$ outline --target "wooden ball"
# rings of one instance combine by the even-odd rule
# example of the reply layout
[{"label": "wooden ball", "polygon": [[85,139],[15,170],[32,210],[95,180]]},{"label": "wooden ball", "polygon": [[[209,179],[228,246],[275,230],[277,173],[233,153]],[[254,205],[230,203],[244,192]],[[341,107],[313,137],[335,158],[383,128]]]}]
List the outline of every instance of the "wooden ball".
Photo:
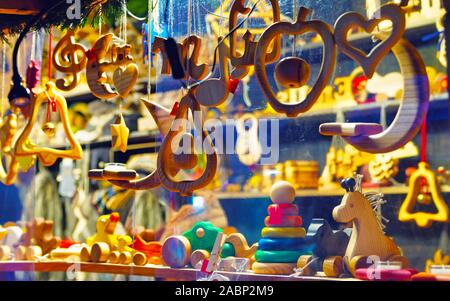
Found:
[{"label": "wooden ball", "polygon": [[180,236],[172,236],[167,238],[164,242],[162,249],[162,257],[165,263],[169,266],[173,268],[181,268],[185,266],[189,263],[191,254],[191,246],[189,241],[186,237],[178,235]]},{"label": "wooden ball", "polygon": [[292,184],[286,181],[279,181],[272,185],[272,186],[270,190],[270,197],[273,203],[278,204],[288,204],[293,202],[295,198],[296,193],[295,189]]},{"label": "wooden ball", "polygon": [[305,85],[308,81],[311,75],[311,68],[309,64],[304,60],[300,58],[294,57],[288,57],[283,59],[276,65],[275,70],[275,78],[279,85],[285,88],[299,88]]}]

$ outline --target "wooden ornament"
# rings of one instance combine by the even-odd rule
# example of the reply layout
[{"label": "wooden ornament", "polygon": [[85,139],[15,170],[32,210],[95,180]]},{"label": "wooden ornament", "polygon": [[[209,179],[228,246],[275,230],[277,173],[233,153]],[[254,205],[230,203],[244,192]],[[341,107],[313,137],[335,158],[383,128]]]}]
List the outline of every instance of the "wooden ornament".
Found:
[{"label": "wooden ornament", "polygon": [[42,219],[44,218],[35,218],[34,220],[26,223],[26,231],[23,236],[22,240],[23,240],[25,246],[31,246],[35,245],[40,247],[42,251],[42,256],[48,253],[53,249],[57,248],[60,242],[60,238],[53,235],[53,221]]},{"label": "wooden ornament", "polygon": [[379,183],[387,182],[392,178],[398,173],[398,160],[393,157],[391,153],[385,154],[376,154],[374,160],[370,161],[369,166],[369,171],[371,179]]},{"label": "wooden ornament", "polygon": [[13,139],[17,131],[17,116],[15,113],[11,113],[11,114],[5,117],[2,123],[0,120],[0,182],[6,185],[11,185],[15,182],[19,167],[18,162],[13,150]]},{"label": "wooden ornament", "polygon": [[126,65],[125,67],[119,67],[114,71],[113,76],[113,82],[118,94],[125,99],[132,90],[136,83],[138,78],[138,67],[135,63]]},{"label": "wooden ornament", "polygon": [[254,262],[252,265],[252,271],[257,274],[262,274],[283,275],[288,275],[293,273],[295,268],[296,268],[296,264],[294,263],[266,263]]},{"label": "wooden ornament", "polygon": [[[248,29],[243,36],[245,48],[241,56],[237,48],[237,31],[233,32],[229,37],[230,49],[230,56],[231,64],[236,68],[232,72],[233,78],[237,79],[241,79],[247,75],[249,71],[249,66],[253,66],[254,63],[255,53],[258,42],[254,41],[254,36]],[[230,33],[237,26],[237,20],[239,15],[248,15],[250,12],[250,8],[245,7],[245,0],[234,0],[231,6],[229,17],[229,29]],[[266,63],[272,63],[279,59],[281,46],[281,36],[277,36],[272,45],[272,50],[268,53],[266,53],[265,58]],[[280,21],[280,10],[278,0],[270,0],[272,15],[272,19],[274,23]]]},{"label": "wooden ornament", "polygon": [[[46,91],[40,93],[31,99],[31,115],[23,131],[16,142],[15,149],[15,156],[27,157],[36,155],[44,166],[52,166],[58,158],[68,158],[76,160],[82,158],[82,149],[80,143],[75,138],[71,128],[68,113],[67,104],[65,98],[60,94],[56,90],[55,84],[52,82],[46,82]],[[29,137],[38,117],[38,113],[40,106],[50,97],[55,103],[60,115],[61,120],[67,140],[69,141],[70,149],[59,150],[48,147],[43,147],[32,144],[29,143]]]},{"label": "wooden ornament", "polygon": [[[433,222],[450,222],[450,211],[440,191],[438,182],[435,173],[429,169],[429,165],[424,162],[420,162],[418,168],[411,176],[409,180],[409,184],[408,193],[404,201],[400,207],[399,214],[399,220],[403,222],[411,221],[415,221],[418,226],[423,228],[430,227]],[[422,178],[426,180],[429,186],[433,203],[437,209],[437,213],[421,212],[412,212],[420,192],[421,182]]]},{"label": "wooden ornament", "polygon": [[[236,122],[237,139],[236,142],[236,152],[240,161],[246,165],[251,165],[255,164],[260,160],[262,152],[262,148],[260,143],[258,139],[258,120],[253,114],[247,113],[240,117]],[[248,129],[246,129],[246,125],[248,125]],[[251,121],[250,125],[247,124]]]},{"label": "wooden ornament", "polygon": [[128,142],[129,134],[130,131],[126,125],[125,121],[121,112],[114,122],[110,127],[112,139],[112,148],[115,150],[119,150],[122,152],[126,152]]},{"label": "wooden ornament", "polygon": [[300,58],[285,58],[278,63],[275,68],[275,79],[279,85],[285,88],[299,88],[307,84],[311,74],[311,68],[309,64],[304,60]]},{"label": "wooden ornament", "polygon": [[[327,123],[321,124],[319,130],[322,135],[341,135],[345,141],[361,151],[371,153],[385,153],[393,151],[403,146],[414,138],[420,129],[429,107],[429,83],[424,62],[416,49],[409,42],[402,38],[390,49],[388,47],[378,48],[384,50],[376,50],[376,53],[382,53],[381,58],[383,57],[386,50],[391,50],[398,61],[403,79],[403,95],[399,109],[395,118],[389,127],[378,133],[370,134],[372,129],[376,129],[376,124],[365,124],[364,129],[370,130],[366,133],[363,131],[350,133],[346,129],[359,125],[352,123]],[[399,19],[399,26],[403,26],[402,20],[403,11],[394,7],[393,5],[387,5],[382,7],[388,15],[400,14],[394,17]],[[399,34],[394,32],[391,37]],[[398,26],[397,31],[402,30]],[[374,62],[379,63],[376,59]]]},{"label": "wooden ornament", "polygon": [[145,99],[141,99],[141,101],[145,106],[148,111],[149,111],[156,123],[161,134],[164,136],[168,133],[175,117],[173,113],[172,115],[170,110],[154,102]]},{"label": "wooden ornament", "polygon": [[[267,28],[261,36],[256,49],[255,58],[255,73],[262,89],[266,97],[271,105],[277,112],[286,114],[289,117],[294,117],[301,113],[308,111],[318,99],[328,83],[332,75],[336,58],[336,46],[334,40],[332,28],[327,24],[319,20],[306,21],[307,16],[310,14],[310,10],[304,7],[300,7],[296,22],[292,23],[288,22],[277,22]],[[322,38],[324,45],[324,51],[322,65],[317,79],[311,90],[304,100],[298,103],[281,103],[272,89],[269,82],[267,75],[265,55],[269,47],[274,39],[282,35],[300,35],[311,31],[316,33]],[[308,68],[303,66],[297,58],[291,57],[283,60],[278,68],[276,67],[279,80],[287,79],[290,77],[285,75],[292,70],[291,64],[297,65],[302,70],[294,70],[297,72],[291,76],[294,78],[299,78],[296,74],[303,70],[300,76],[302,79],[306,77]],[[297,81],[297,87],[299,82]]]},{"label": "wooden ornament", "polygon": [[69,91],[75,88],[80,82],[80,72],[86,68],[87,62],[86,52],[87,48],[83,45],[75,42],[73,30],[68,30],[64,36],[59,41],[55,47],[53,52],[52,61],[55,68],[57,70],[68,75],[68,77],[56,80],[56,87],[61,90],[65,91]]},{"label": "wooden ornament", "polygon": [[[184,162],[175,160],[174,150],[172,149],[173,140],[181,135],[184,130],[181,125],[176,128],[172,127],[164,139],[160,148],[157,163],[157,169],[162,185],[170,191],[178,192],[182,195],[190,195],[193,191],[204,187],[213,180],[217,167],[217,156],[213,145],[207,131],[203,129],[203,122],[201,119],[201,125],[197,124],[200,122],[194,122],[194,127],[201,139],[204,153],[206,157],[206,165],[201,176],[194,180],[186,180],[178,181],[173,179],[173,171],[182,168],[182,166],[193,166],[193,160],[197,160],[197,155],[192,153],[190,154],[183,154]],[[181,99],[177,112],[176,117],[174,122],[178,121],[187,120],[188,110],[191,110],[193,115],[201,114],[200,107],[196,100],[191,94],[187,94]]]},{"label": "wooden ornament", "polygon": [[221,43],[218,50],[219,52],[219,58],[220,78],[209,78],[201,82],[195,87],[194,92],[195,97],[199,104],[208,107],[215,107],[220,105],[226,101],[230,97],[230,92],[228,86],[230,78],[229,75],[229,48],[225,41],[222,42],[222,38],[219,38],[219,43]]},{"label": "wooden ornament", "polygon": [[258,248],[258,245],[256,244],[249,246],[243,234],[239,233],[233,233],[229,235],[228,235],[225,241],[226,243],[230,243],[232,245],[234,249],[235,257],[247,258],[251,258],[255,253]]},{"label": "wooden ornament", "polygon": [[182,236],[171,236],[166,239],[163,244],[162,249],[162,257],[165,264],[173,268],[180,268],[184,267],[189,263],[191,254],[191,245],[189,241],[186,237]]},{"label": "wooden ornament", "polygon": [[305,237],[306,233],[305,229],[301,227],[264,227],[261,232],[261,236],[265,238],[265,237],[274,238],[284,237],[289,238],[296,238],[301,237],[301,238]]},{"label": "wooden ornament", "polygon": [[126,168],[125,164],[115,163],[107,163],[104,169],[97,169],[89,170],[88,175],[89,178],[97,180],[118,181],[127,181],[134,180],[137,176],[136,171]]},{"label": "wooden ornament", "polygon": [[146,255],[147,258],[156,257],[161,257],[162,247],[162,243],[157,241],[146,241],[138,234],[135,239],[132,245],[132,248]]},{"label": "wooden ornament", "polygon": [[347,191],[342,199],[341,203],[333,209],[333,216],[334,220],[340,223],[348,223],[352,222],[352,232],[349,243],[347,246],[345,254],[345,261],[348,269],[354,276],[356,269],[366,267],[370,264],[366,261],[368,256],[378,256],[381,261],[385,261],[400,257],[407,261],[404,257],[401,256],[401,251],[392,238],[385,235],[372,207],[366,196],[359,191],[354,191],[356,182],[354,179],[348,179],[341,184]]},{"label": "wooden ornament", "polygon": [[[340,51],[349,56],[362,67],[367,78],[372,78],[379,63],[402,38],[405,31],[405,24],[406,24],[404,11],[397,4],[388,4],[381,7],[378,11],[374,12],[375,19],[367,20],[365,16],[355,12],[349,12],[340,16],[336,22],[334,34],[336,43]],[[348,31],[356,26],[363,28],[368,34],[377,29],[378,24],[384,20],[388,20],[392,22],[392,30],[390,36],[384,39],[367,54],[351,45],[348,39]]]}]

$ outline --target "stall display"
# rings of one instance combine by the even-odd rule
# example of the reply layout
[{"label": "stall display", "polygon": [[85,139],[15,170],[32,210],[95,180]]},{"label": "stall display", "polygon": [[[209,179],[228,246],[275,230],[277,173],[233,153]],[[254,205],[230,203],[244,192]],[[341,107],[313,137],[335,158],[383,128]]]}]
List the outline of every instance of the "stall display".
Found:
[{"label": "stall display", "polygon": [[446,12],[439,1],[316,1],[301,2],[288,0],[160,1],[112,0],[92,1],[79,10],[80,17],[67,22],[64,0],[35,1],[25,4],[0,4],[0,16],[11,23],[0,22],[2,40],[0,88],[0,280],[7,271],[17,280],[54,278],[53,272],[65,271],[62,280],[100,279],[117,275],[153,277],[157,280],[240,281],[314,280],[323,281],[449,281],[448,235],[450,182],[448,161],[449,113],[447,62],[444,37]]}]

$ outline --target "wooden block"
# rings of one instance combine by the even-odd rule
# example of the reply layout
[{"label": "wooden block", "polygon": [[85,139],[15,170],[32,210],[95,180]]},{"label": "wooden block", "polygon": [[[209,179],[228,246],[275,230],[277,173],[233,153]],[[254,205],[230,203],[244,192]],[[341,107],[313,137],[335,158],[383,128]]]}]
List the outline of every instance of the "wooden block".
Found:
[{"label": "wooden block", "polygon": [[301,238],[305,237],[306,233],[305,229],[301,227],[281,227],[277,228],[271,227],[266,227],[262,229],[261,236],[264,237],[274,238],[279,237],[293,238],[298,237],[296,238],[301,237]]},{"label": "wooden block", "polygon": [[252,269],[254,273],[259,274],[263,274],[284,275],[289,275],[293,273],[294,273],[294,269],[296,268],[296,264],[294,263],[266,263],[254,262],[252,265]]},{"label": "wooden block", "polygon": [[162,257],[165,264],[173,268],[178,268],[185,267],[189,263],[191,254],[191,245],[189,241],[186,237],[182,236],[171,236],[166,239],[163,244],[162,249]]}]

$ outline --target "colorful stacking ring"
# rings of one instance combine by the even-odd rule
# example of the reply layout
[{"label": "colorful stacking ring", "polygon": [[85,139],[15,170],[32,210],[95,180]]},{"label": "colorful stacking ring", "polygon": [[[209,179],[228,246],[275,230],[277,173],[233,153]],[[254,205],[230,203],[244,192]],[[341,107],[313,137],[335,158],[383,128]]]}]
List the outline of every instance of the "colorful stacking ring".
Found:
[{"label": "colorful stacking ring", "polygon": [[266,217],[264,222],[267,227],[300,227],[302,224],[302,218],[299,216],[284,216],[286,217],[279,216],[275,216],[271,215]]},{"label": "colorful stacking ring", "polygon": [[296,265],[292,263],[266,263],[254,262],[252,266],[252,269],[255,274],[263,274],[284,275],[288,275],[294,273],[294,269],[296,268]]},{"label": "colorful stacking ring", "polygon": [[306,233],[305,229],[302,227],[266,227],[262,229],[261,234],[262,237],[271,237],[269,238],[276,237],[305,237]]},{"label": "colorful stacking ring", "polygon": [[298,250],[303,249],[312,250],[314,246],[314,243],[308,241],[303,238],[261,238],[258,243],[258,249],[267,251],[280,250]]},{"label": "colorful stacking ring", "polygon": [[295,216],[299,214],[299,211],[297,205],[293,204],[272,204],[270,205],[269,205],[267,210],[269,215],[274,215],[291,216]]},{"label": "colorful stacking ring", "polygon": [[297,262],[298,258],[302,255],[305,255],[303,251],[268,251],[258,250],[255,254],[255,258],[257,262],[270,263],[290,263]]}]

